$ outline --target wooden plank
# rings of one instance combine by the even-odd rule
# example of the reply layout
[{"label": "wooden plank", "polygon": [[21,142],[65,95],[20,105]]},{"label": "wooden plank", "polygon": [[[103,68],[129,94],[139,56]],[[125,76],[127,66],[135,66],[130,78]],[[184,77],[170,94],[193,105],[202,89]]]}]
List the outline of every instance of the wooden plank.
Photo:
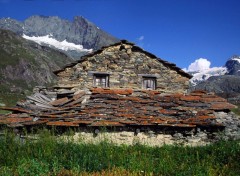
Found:
[{"label": "wooden plank", "polygon": [[39,97],[39,100],[41,97],[42,100],[47,102],[51,102],[52,100],[44,95],[39,93],[35,93],[35,95],[33,95]]},{"label": "wooden plank", "polygon": [[69,103],[67,103],[63,106],[72,106],[77,104],[81,104],[81,103],[84,99],[84,97],[83,97],[79,99],[77,99]]},{"label": "wooden plank", "polygon": [[36,97],[31,96],[27,96],[27,98],[31,100],[40,104],[49,105],[51,105],[49,103],[40,99]]},{"label": "wooden plank", "polygon": [[50,109],[54,108],[54,107],[48,104],[46,105],[39,103],[35,103],[38,107]]}]

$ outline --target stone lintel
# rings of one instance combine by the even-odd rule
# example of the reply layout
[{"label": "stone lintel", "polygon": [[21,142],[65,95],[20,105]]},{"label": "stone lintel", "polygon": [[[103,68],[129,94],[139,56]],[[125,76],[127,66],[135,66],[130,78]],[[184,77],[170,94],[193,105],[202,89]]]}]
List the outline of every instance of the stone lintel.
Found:
[{"label": "stone lintel", "polygon": [[138,74],[139,77],[148,77],[157,78],[158,76],[154,74]]},{"label": "stone lintel", "polygon": [[105,72],[93,71],[88,71],[88,75],[91,76],[95,75],[93,74],[106,75],[111,75],[113,73],[109,72]]}]

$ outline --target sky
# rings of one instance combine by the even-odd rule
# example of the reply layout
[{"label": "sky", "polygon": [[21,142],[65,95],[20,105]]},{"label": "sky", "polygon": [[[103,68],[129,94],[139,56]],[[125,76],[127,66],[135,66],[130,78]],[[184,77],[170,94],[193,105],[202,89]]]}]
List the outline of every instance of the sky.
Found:
[{"label": "sky", "polygon": [[34,15],[57,16],[72,21],[74,16],[82,16],[95,24],[103,30],[120,39],[125,39],[135,43],[144,49],[154,54],[160,58],[176,64],[179,68],[186,68],[200,58],[204,58],[211,63],[210,67],[223,66],[228,59],[234,55],[240,55],[240,0],[0,0],[0,18],[4,17],[8,17],[23,21],[30,16]]}]

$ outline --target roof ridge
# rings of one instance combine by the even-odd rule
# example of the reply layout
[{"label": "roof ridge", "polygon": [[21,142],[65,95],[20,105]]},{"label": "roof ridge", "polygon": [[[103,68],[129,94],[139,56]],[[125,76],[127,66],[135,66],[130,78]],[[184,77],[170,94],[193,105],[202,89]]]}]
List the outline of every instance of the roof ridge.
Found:
[{"label": "roof ridge", "polygon": [[136,44],[123,39],[119,41],[121,42],[117,42],[113,44],[106,46],[104,46],[100,49],[88,54],[83,56],[78,60],[72,63],[65,66],[59,70],[57,70],[52,73],[57,74],[60,72],[65,70],[66,68],[71,67],[87,59],[92,56],[97,55],[95,54],[100,54],[104,49],[115,46],[125,44],[133,45],[132,50],[139,51],[145,54],[151,58],[157,59],[160,62],[171,69],[175,70],[176,71],[180,74],[190,79],[192,78],[192,75],[189,74],[185,72],[180,68],[175,65],[177,64],[172,63],[162,59],[151,53],[136,45]]}]

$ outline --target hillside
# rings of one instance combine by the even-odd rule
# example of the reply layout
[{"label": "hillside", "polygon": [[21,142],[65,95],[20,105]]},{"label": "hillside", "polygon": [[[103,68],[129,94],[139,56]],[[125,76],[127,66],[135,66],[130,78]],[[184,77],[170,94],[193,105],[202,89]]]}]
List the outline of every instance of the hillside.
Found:
[{"label": "hillside", "polygon": [[76,16],[72,21],[66,20],[56,16],[42,16],[36,15],[28,18],[22,22],[14,19],[8,18],[4,18],[0,19],[0,28],[10,30],[25,38],[36,42],[39,44],[51,47],[59,50],[65,53],[69,56],[75,59],[79,59],[83,55],[93,50],[97,50],[104,46],[112,44],[119,41],[118,39],[112,36],[106,32],[102,30],[94,24],[81,16]]},{"label": "hillside", "polygon": [[5,30],[0,29],[0,83],[1,81],[0,90],[0,102],[5,103],[9,101],[6,97],[8,93],[10,95],[14,98],[16,98],[16,95],[20,95],[32,90],[34,86],[39,85],[45,85],[52,84],[56,78],[53,71],[58,69],[67,63],[72,61],[72,59],[56,50],[50,48],[45,46],[42,46],[34,42],[25,39],[11,31]]},{"label": "hillside", "polygon": [[[9,18],[0,18],[0,57],[1,61],[0,66],[0,79],[1,83],[0,88],[0,106],[2,102],[13,105],[18,97],[31,90],[35,85],[45,85],[52,84],[56,78],[52,72],[58,69],[69,62],[73,62],[74,59],[78,59],[82,56],[107,45],[115,43],[119,40],[102,30],[94,24],[81,16],[76,16],[72,21],[66,20],[56,16],[44,16],[36,15],[30,17],[23,21],[19,21]],[[11,98],[5,97],[9,95]]]}]

